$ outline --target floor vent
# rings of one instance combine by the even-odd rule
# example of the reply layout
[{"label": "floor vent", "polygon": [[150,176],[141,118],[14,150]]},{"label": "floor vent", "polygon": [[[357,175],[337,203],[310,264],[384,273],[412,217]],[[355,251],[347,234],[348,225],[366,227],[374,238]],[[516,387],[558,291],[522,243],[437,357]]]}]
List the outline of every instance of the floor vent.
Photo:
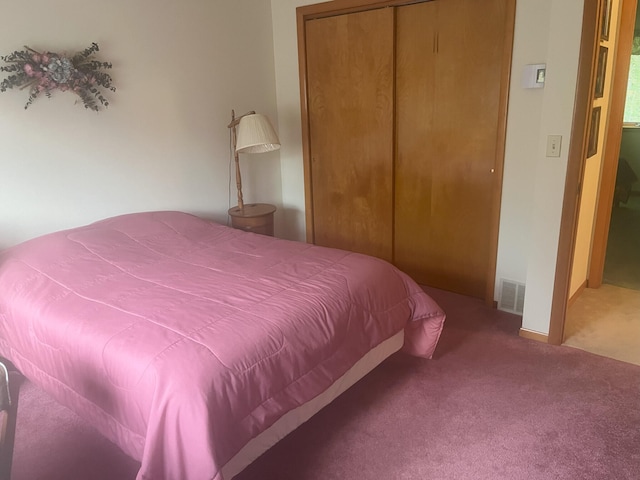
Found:
[{"label": "floor vent", "polygon": [[523,312],[525,292],[525,284],[503,279],[501,279],[500,294],[500,298],[498,304],[498,309],[521,315]]}]

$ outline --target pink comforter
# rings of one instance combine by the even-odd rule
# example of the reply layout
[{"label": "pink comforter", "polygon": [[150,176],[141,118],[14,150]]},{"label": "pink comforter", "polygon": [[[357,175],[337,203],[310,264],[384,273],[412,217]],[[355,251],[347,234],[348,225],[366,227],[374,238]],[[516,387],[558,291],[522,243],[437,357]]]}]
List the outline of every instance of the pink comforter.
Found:
[{"label": "pink comforter", "polygon": [[442,328],[444,313],[412,280],[386,262],[357,254],[242,232],[179,212],[157,212],[120,216],[83,227],[47,235],[8,249],[0,255],[0,354],[12,360],[25,375],[90,422],[142,465],[137,479],[160,480],[222,479],[220,468],[250,440],[290,410],[318,395],[373,347],[405,328],[405,351],[431,358]]}]

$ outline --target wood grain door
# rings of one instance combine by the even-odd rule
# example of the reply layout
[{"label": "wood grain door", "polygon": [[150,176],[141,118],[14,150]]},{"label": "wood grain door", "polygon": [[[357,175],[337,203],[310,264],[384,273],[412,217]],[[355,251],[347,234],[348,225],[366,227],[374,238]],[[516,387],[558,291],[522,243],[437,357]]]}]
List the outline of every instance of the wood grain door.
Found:
[{"label": "wood grain door", "polygon": [[397,265],[421,283],[481,298],[487,295],[488,272],[495,268],[495,242],[491,234],[497,217],[495,197],[499,184],[496,178],[501,112],[501,95],[507,19],[505,0],[445,0],[397,7],[397,105],[396,109],[397,149],[395,176],[395,231],[394,260]]},{"label": "wood grain door", "polygon": [[345,249],[392,260],[393,217],[394,57],[394,9],[379,9],[305,21],[307,90],[313,231],[314,244]]}]

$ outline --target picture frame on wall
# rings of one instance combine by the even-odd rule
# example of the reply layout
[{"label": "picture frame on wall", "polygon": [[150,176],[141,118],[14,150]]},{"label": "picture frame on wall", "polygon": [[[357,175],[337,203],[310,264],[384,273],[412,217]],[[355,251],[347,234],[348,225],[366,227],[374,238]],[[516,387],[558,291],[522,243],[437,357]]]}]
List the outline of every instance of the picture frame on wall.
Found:
[{"label": "picture frame on wall", "polygon": [[608,40],[609,38],[611,17],[611,12],[612,0],[602,0],[602,5],[601,28],[601,40]]},{"label": "picture frame on wall", "polygon": [[599,131],[601,111],[601,107],[599,106],[592,109],[591,119],[590,124],[589,132],[588,145],[587,158],[588,158],[596,154],[598,150],[598,145]]},{"label": "picture frame on wall", "polygon": [[605,83],[607,62],[608,52],[608,48],[600,45],[599,50],[596,75],[595,86],[595,98],[599,98],[603,97],[604,93],[604,87]]}]

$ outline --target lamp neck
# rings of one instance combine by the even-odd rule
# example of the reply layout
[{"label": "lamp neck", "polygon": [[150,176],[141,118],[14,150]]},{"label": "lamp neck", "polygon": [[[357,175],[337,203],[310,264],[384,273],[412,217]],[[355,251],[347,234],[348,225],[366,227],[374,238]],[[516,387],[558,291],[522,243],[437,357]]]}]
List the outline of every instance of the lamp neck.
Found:
[{"label": "lamp neck", "polygon": [[246,116],[255,114],[257,112],[253,111],[250,111],[238,117],[235,117],[235,113],[233,109],[232,110],[232,120],[230,124],[228,124],[228,128],[236,128],[242,118]]},{"label": "lamp neck", "polygon": [[239,162],[239,155],[236,149],[237,143],[237,126],[239,122],[242,117],[248,115],[249,113],[237,118],[236,119],[234,110],[232,110],[232,122],[227,126],[231,129],[232,141],[232,146],[234,154],[235,166],[236,179],[237,195],[237,205],[241,212],[244,210],[244,205],[242,191],[242,184],[240,167]]}]

